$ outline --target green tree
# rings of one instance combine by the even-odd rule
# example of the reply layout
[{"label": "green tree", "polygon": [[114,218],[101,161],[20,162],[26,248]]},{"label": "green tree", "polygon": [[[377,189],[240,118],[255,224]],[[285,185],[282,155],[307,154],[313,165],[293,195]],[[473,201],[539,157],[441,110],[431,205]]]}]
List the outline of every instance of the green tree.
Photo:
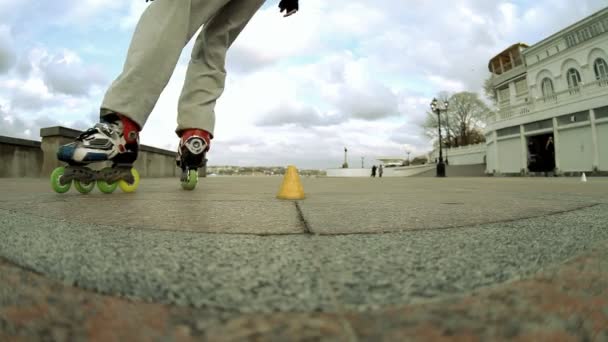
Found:
[{"label": "green tree", "polygon": [[[438,95],[438,99],[442,104],[447,97],[449,102],[448,110],[441,113],[442,144],[446,147],[451,147],[464,146],[479,143],[485,141],[483,130],[485,126],[485,122],[492,111],[479,97],[478,93],[466,92],[462,92],[454,94],[448,97],[444,91]],[[438,119],[437,114],[428,110],[426,118],[422,126],[426,135],[432,139],[437,139],[438,133]]]}]

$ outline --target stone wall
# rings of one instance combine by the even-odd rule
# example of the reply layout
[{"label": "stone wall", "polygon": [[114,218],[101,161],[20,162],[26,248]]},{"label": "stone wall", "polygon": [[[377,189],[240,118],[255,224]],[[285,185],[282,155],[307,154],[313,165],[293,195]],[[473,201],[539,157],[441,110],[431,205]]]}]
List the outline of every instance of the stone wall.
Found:
[{"label": "stone wall", "polygon": [[43,154],[40,148],[41,143],[36,141],[27,140],[0,136],[0,177],[38,177],[40,174],[40,168],[43,158]]}]

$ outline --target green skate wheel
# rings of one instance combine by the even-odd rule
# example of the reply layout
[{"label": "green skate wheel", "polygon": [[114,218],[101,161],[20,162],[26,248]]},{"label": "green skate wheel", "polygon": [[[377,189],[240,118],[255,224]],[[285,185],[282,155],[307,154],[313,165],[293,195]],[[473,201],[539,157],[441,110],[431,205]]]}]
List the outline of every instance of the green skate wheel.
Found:
[{"label": "green skate wheel", "polygon": [[64,185],[61,184],[60,181],[61,178],[65,172],[65,168],[63,167],[58,167],[53,170],[53,171],[51,175],[51,185],[53,190],[58,193],[63,193],[67,192],[70,188],[71,186],[71,182],[68,183]]},{"label": "green skate wheel", "polygon": [[181,181],[181,185],[184,190],[192,190],[196,187],[198,180],[198,171],[196,170],[189,170],[188,173],[188,177],[187,181]]},{"label": "green skate wheel", "polygon": [[121,189],[122,191],[127,193],[134,192],[138,187],[140,180],[140,176],[138,172],[135,168],[131,168],[131,173],[133,176],[134,180],[133,184],[130,184],[126,182],[127,181],[121,179],[118,183],[118,185]]},{"label": "green skate wheel", "polygon": [[[115,191],[115,190],[118,186],[118,182],[116,182],[109,184],[106,181],[102,180],[98,180],[97,182],[97,186],[100,191],[104,193],[109,194]],[[110,168],[106,168],[104,170],[108,169]]]},{"label": "green skate wheel", "polygon": [[92,191],[95,186],[95,181],[93,181],[87,184],[81,183],[80,181],[76,180],[74,180],[74,186],[76,190],[82,194],[86,194]]},{"label": "green skate wheel", "polygon": [[118,184],[117,182],[109,184],[106,182],[102,180],[98,180],[97,182],[97,186],[100,191],[104,193],[109,194],[115,191],[115,190],[118,186]]}]

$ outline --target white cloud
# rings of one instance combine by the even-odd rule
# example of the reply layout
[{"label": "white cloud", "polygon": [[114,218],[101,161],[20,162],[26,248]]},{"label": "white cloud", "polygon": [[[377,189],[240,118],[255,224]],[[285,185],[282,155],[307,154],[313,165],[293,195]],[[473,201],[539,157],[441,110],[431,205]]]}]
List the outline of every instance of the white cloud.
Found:
[{"label": "white cloud", "polygon": [[9,27],[5,25],[0,25],[0,75],[6,72],[12,68],[16,60],[16,53],[13,39]]},{"label": "white cloud", "polygon": [[438,89],[442,89],[443,91],[452,92],[450,93],[460,92],[466,90],[466,86],[464,85],[462,81],[458,80],[447,79],[443,77],[436,75],[430,75],[428,78],[431,83],[435,85]]},{"label": "white cloud", "polygon": [[93,86],[107,83],[106,78],[98,67],[92,66],[86,66],[77,54],[69,50],[65,50],[58,54],[54,55],[50,54],[45,55],[40,61],[38,67],[45,83],[49,90],[56,93],[78,96],[87,95]]}]

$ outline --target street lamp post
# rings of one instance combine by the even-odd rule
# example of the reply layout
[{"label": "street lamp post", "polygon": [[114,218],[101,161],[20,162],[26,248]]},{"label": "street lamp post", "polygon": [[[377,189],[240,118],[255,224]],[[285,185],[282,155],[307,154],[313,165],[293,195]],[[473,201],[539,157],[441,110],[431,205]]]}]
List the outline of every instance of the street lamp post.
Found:
[{"label": "street lamp post", "polygon": [[438,123],[439,145],[439,158],[436,169],[436,177],[446,177],[445,170],[445,165],[443,160],[442,145],[441,121],[441,111],[447,111],[448,105],[448,101],[446,101],[442,104],[439,103],[435,97],[431,104],[431,108],[433,112],[437,114],[438,118]]},{"label": "street lamp post", "polygon": [[[447,149],[446,150],[446,154],[445,161],[446,165],[449,165],[448,156],[448,152],[451,147],[452,149],[452,144],[450,128],[449,119],[449,115],[446,115],[445,120],[446,118],[446,124],[448,143],[449,145]],[[446,106],[446,111],[447,109],[447,104]]]}]

